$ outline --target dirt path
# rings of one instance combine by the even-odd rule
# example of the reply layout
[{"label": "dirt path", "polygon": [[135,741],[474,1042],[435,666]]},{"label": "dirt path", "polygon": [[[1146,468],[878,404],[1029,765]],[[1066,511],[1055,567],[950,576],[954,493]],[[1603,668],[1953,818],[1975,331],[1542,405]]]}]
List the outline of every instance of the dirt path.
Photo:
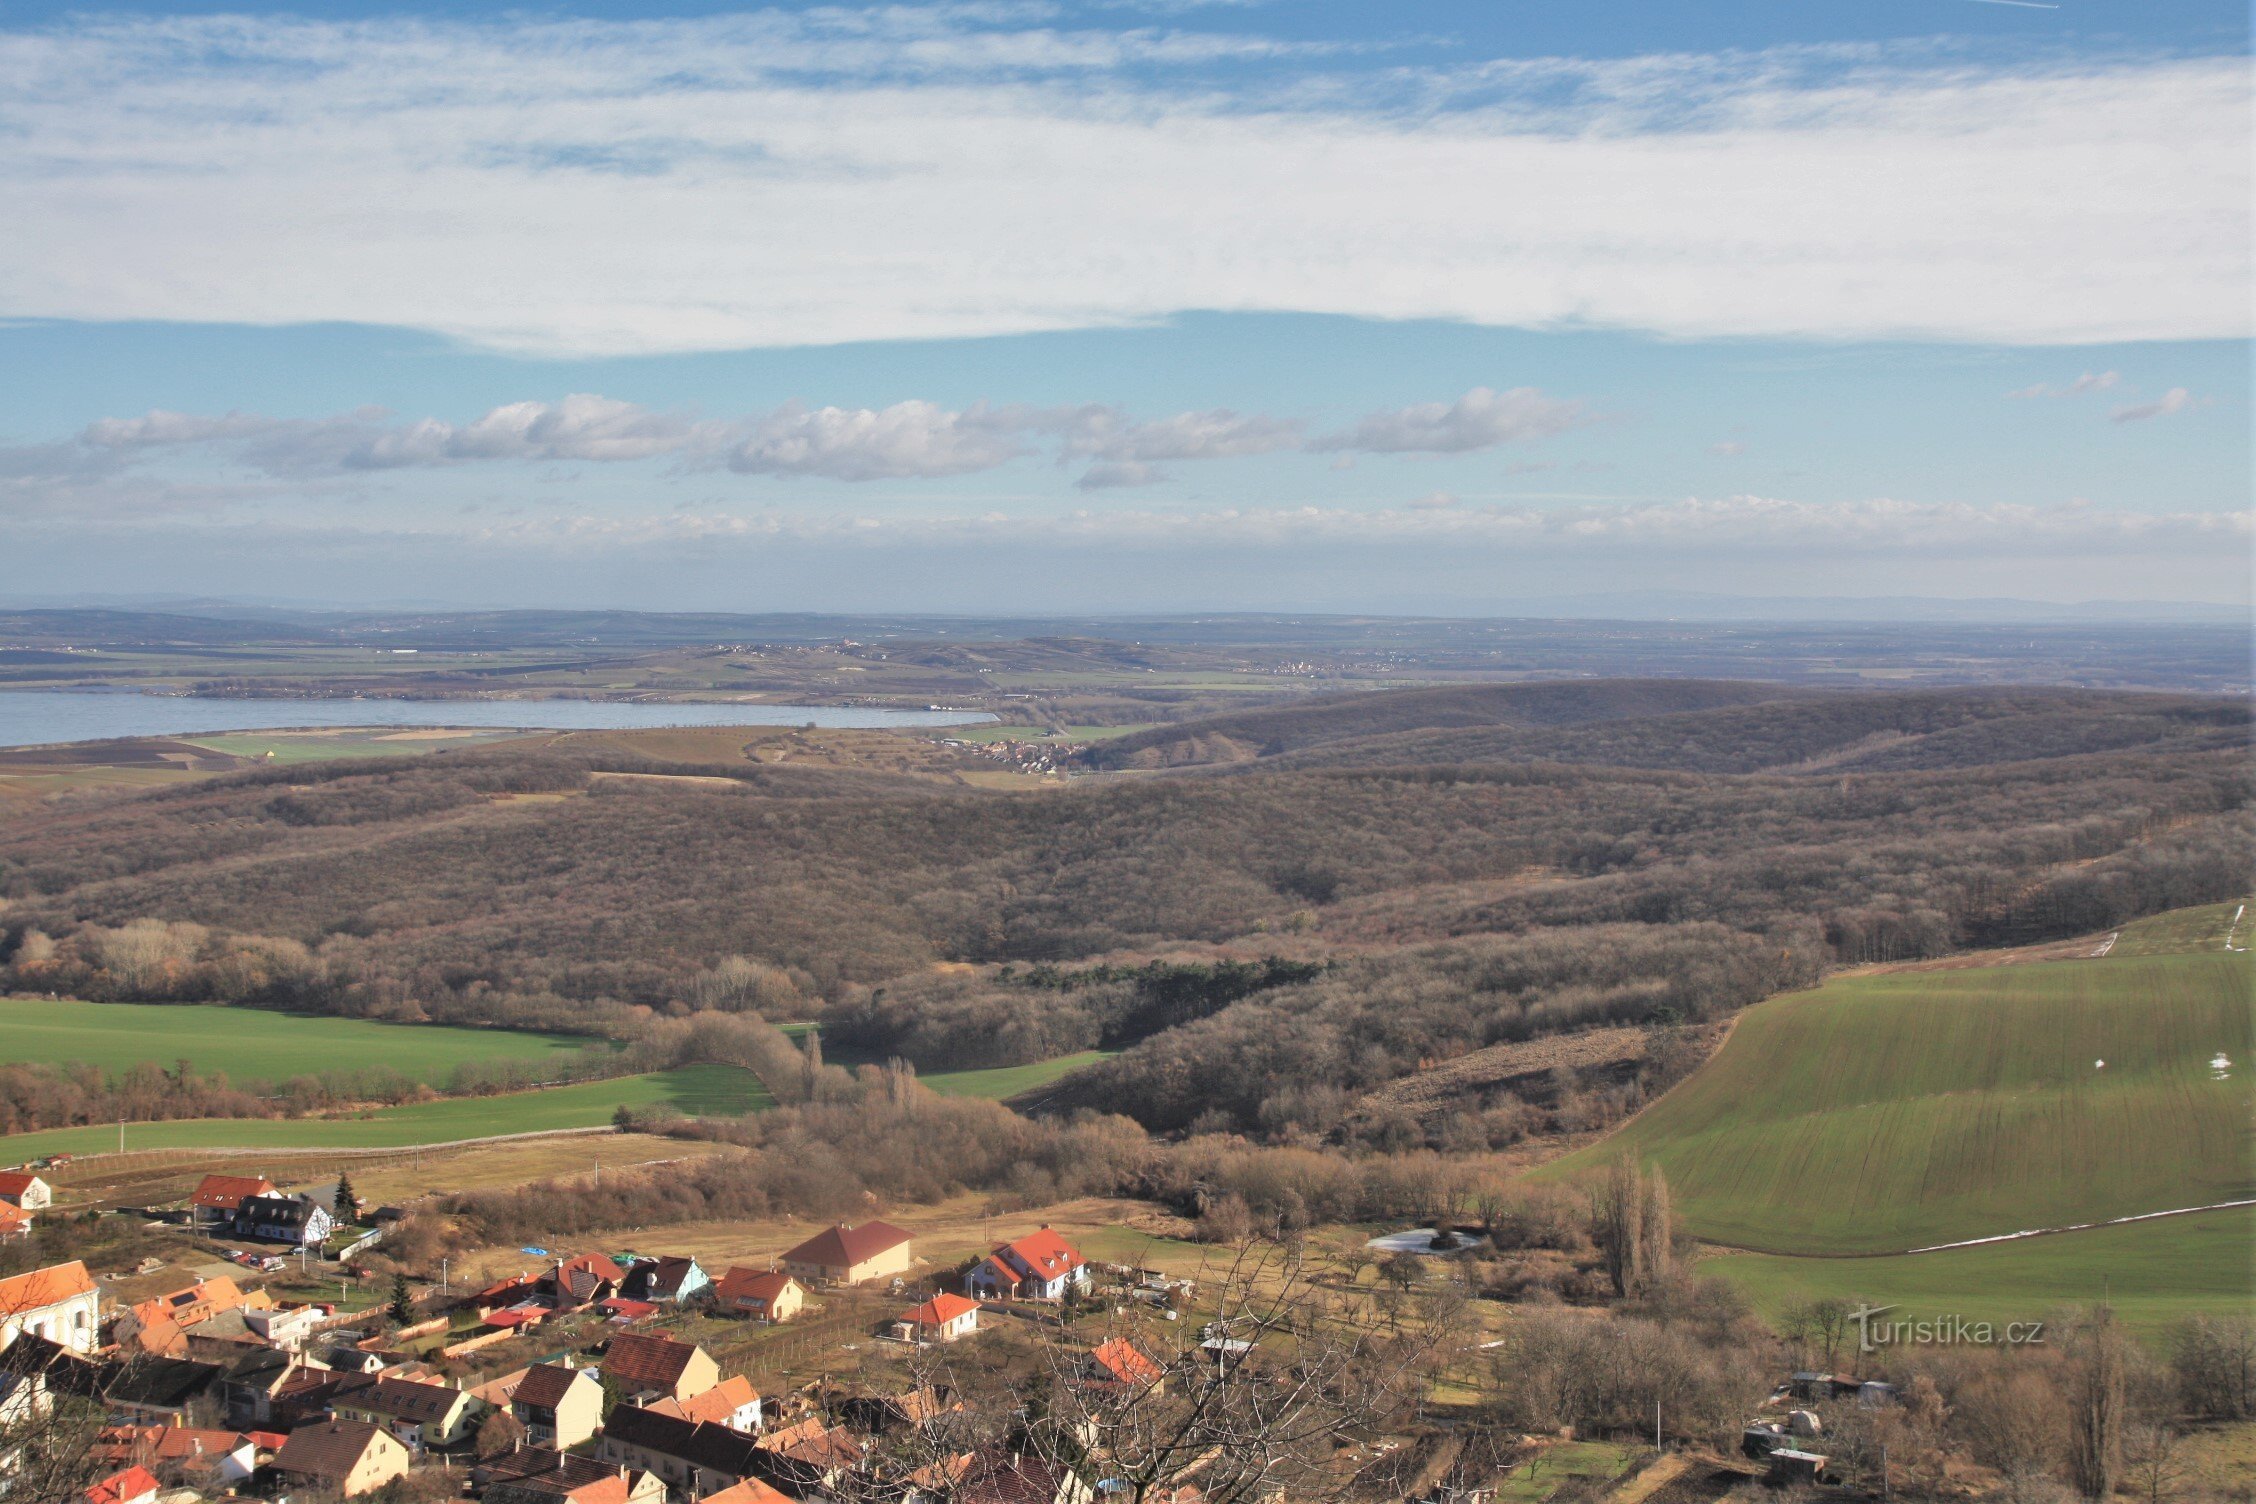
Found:
[{"label": "dirt path", "polygon": [[1608,1497],[1608,1504],[1639,1504],[1683,1476],[1693,1466],[1690,1457],[1681,1453],[1670,1453],[1659,1458],[1636,1474]]}]

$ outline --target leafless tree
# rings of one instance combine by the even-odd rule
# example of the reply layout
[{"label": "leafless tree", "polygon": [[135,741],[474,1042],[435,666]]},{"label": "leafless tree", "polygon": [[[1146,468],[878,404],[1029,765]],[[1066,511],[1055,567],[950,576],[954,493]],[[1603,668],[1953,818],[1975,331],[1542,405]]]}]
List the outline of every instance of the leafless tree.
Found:
[{"label": "leafless tree", "polygon": [[2067,1384],[2070,1402],[2069,1453],[2070,1472],[2077,1488],[2087,1499],[2106,1500],[2113,1492],[2121,1465],[2125,1404],[2126,1343],[2109,1307],[2101,1306],[2092,1311],[2074,1334]]}]

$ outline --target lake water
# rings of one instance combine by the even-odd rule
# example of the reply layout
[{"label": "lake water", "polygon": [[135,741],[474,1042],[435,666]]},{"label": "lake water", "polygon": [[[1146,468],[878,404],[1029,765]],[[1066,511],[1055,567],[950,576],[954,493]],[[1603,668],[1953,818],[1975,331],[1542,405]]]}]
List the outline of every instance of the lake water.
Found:
[{"label": "lake water", "polygon": [[858,728],[942,726],[992,721],[991,714],[956,710],[911,711],[861,707],[702,703],[656,704],[569,700],[226,699],[149,695],[131,692],[0,691],[0,747],[50,744],[122,737],[186,735],[227,731],[350,726],[516,728],[570,730],[631,729],[672,726],[793,725]]}]

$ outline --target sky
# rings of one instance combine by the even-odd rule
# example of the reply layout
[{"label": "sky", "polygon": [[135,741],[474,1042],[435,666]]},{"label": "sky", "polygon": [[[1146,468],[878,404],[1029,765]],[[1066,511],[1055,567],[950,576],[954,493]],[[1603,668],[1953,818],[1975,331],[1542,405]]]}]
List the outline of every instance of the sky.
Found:
[{"label": "sky", "polygon": [[1566,597],[1914,597],[2247,604],[2250,592],[2251,87],[2246,9],[2205,0],[1734,0],[1734,4],[1113,0],[828,6],[109,5],[98,11],[18,0],[0,22],[0,598],[167,595],[330,603],[729,610],[1386,611],[1505,616]]}]

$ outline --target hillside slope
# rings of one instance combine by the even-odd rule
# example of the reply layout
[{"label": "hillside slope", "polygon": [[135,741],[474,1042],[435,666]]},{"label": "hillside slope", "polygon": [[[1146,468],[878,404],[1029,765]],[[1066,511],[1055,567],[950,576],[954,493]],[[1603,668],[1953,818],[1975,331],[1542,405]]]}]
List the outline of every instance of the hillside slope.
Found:
[{"label": "hillside slope", "polygon": [[1242,762],[1355,739],[1456,728],[1537,728],[1646,717],[1787,698],[1811,693],[1773,685],[1705,680],[1609,679],[1385,690],[1324,697],[1297,704],[1239,712],[1161,726],[1087,749],[1082,762],[1097,769],[1142,769]]},{"label": "hillside slope", "polygon": [[1546,1179],[1588,1171],[1626,1151],[1663,1168],[1690,1228],[1711,1241],[1801,1254],[1892,1251],[2256,1196],[2255,1076],[2256,1020],[2248,1006],[2256,970],[2247,952],[2209,951],[1846,977],[1748,1009],[1722,1052],[1613,1137],[1543,1170]]}]

